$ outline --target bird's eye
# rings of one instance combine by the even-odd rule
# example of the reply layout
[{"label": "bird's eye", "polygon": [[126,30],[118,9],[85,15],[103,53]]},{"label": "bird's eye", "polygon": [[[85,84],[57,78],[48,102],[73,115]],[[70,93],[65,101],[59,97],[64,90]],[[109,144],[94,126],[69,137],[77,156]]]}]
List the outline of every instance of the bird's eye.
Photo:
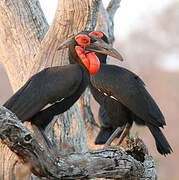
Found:
[{"label": "bird's eye", "polygon": [[75,41],[81,46],[87,46],[85,45],[90,44],[90,37],[86,36],[88,35],[79,34],[81,35],[78,35],[75,37]]},{"label": "bird's eye", "polygon": [[102,32],[94,31],[93,31],[88,34],[90,35],[96,35],[101,38],[104,36]]},{"label": "bird's eye", "polygon": [[88,41],[88,40],[84,38],[81,40],[85,43],[89,42]]}]

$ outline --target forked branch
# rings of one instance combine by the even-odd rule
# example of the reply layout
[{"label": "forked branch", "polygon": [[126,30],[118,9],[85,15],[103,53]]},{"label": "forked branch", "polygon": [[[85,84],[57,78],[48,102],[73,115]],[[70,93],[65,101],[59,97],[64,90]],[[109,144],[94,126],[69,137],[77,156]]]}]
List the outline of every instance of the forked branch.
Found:
[{"label": "forked branch", "polygon": [[108,13],[110,18],[113,19],[114,16],[117,10],[120,6],[120,4],[121,0],[111,0],[108,5],[107,8]]}]

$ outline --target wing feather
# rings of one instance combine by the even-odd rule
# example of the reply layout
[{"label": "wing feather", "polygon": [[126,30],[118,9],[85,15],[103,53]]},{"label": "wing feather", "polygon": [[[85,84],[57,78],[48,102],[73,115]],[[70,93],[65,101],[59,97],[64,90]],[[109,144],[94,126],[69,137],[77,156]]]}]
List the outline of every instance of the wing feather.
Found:
[{"label": "wing feather", "polygon": [[90,81],[92,85],[93,86],[109,96],[111,96],[128,108],[130,110],[145,122],[147,122],[151,123],[156,126],[162,127],[165,123],[164,117],[159,108],[152,97],[146,89],[144,83],[137,75],[130,71],[124,68],[118,66],[110,65],[101,65],[99,71],[95,74],[90,77]]},{"label": "wing feather", "polygon": [[19,89],[4,105],[5,107],[9,109],[13,112],[23,121],[24,121],[30,118],[34,115],[49,103],[53,103],[57,101],[59,101],[63,98],[66,98],[73,95],[74,92],[78,89],[82,79],[82,72],[79,66],[77,65],[66,65],[68,66],[63,66],[53,67],[47,68],[36,74],[29,79],[24,86]]}]

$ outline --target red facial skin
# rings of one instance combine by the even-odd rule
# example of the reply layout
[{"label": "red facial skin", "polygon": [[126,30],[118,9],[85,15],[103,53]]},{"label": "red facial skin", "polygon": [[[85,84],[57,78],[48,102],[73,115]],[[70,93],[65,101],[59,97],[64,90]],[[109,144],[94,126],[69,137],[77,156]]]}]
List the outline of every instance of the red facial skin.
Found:
[{"label": "red facial skin", "polygon": [[99,70],[100,66],[100,62],[98,58],[95,54],[95,52],[89,52],[91,53],[87,53],[86,56],[89,60],[90,58],[90,65],[89,69],[88,69],[90,74],[94,74]]},{"label": "red facial skin", "polygon": [[86,35],[77,35],[75,38],[76,42],[80,45],[85,47],[86,45],[90,44],[90,37],[89,37]]},{"label": "red facial skin", "polygon": [[94,74],[95,73],[99,70],[100,66],[100,62],[98,58],[95,54],[95,52],[87,51],[83,48],[80,46],[76,46],[75,49],[77,53],[77,54],[85,66],[88,70],[90,74]]},{"label": "red facial skin", "polygon": [[95,73],[99,70],[100,66],[100,62],[98,58],[95,54],[95,52],[85,50],[85,46],[88,44],[90,44],[90,37],[89,37],[86,35],[77,35],[75,38],[76,42],[81,46],[75,46],[75,49],[77,54],[85,66],[88,70],[90,74],[94,74]]},{"label": "red facial skin", "polygon": [[102,32],[94,31],[88,34],[91,35],[96,35],[100,37],[101,38],[104,36]]}]

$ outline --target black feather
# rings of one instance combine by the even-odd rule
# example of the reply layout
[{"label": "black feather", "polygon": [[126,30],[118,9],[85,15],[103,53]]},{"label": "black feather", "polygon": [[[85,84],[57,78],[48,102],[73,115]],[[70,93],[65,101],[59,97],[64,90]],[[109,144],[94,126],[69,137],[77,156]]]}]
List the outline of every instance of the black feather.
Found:
[{"label": "black feather", "polygon": [[152,134],[155,140],[156,145],[157,149],[160,154],[165,155],[170,154],[172,151],[173,153],[173,151],[167,140],[160,129],[160,128],[148,123],[147,122],[147,126]]}]

